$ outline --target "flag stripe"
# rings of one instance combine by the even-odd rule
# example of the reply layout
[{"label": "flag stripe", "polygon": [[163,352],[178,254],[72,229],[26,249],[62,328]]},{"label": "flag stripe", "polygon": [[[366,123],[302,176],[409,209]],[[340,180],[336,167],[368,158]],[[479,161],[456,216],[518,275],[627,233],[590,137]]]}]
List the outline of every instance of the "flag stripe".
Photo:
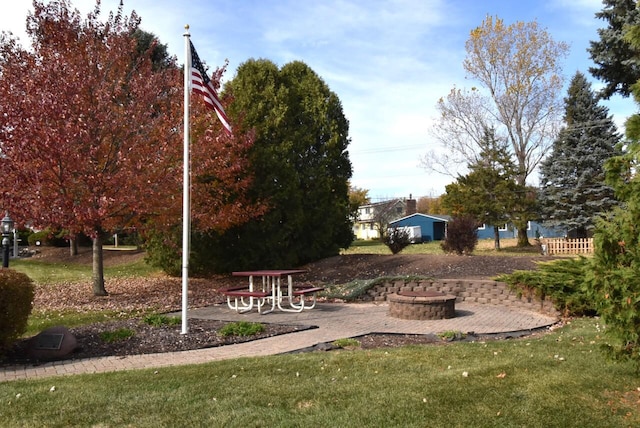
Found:
[{"label": "flag stripe", "polygon": [[193,45],[193,43],[189,42],[191,51],[191,83],[193,91],[202,95],[207,106],[215,111],[219,119],[229,134],[232,130],[227,116],[214,87]]}]

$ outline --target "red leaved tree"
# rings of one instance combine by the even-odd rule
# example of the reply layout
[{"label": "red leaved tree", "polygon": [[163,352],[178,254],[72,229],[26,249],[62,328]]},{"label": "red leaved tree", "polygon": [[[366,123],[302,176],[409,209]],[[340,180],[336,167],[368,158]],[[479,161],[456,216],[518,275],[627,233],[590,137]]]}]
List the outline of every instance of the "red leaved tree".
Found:
[{"label": "red leaved tree", "polygon": [[[100,5],[84,19],[68,0],[55,0],[47,4],[34,0],[34,13],[27,19],[27,31],[33,43],[27,51],[6,35],[0,42],[0,189],[4,206],[18,222],[38,228],[59,227],[68,231],[70,238],[81,232],[93,239],[93,294],[106,295],[102,259],[102,239],[110,232],[151,219],[159,226],[181,216],[182,175],[182,71],[171,58],[164,67],[153,67],[151,51],[139,52],[136,34],[140,21],[136,15],[122,16],[122,6],[104,22],[100,21]],[[194,210],[204,228],[223,228],[245,221],[252,210],[245,206],[242,190],[250,179],[244,155],[252,140],[245,136],[227,137],[207,114],[194,122],[194,167]],[[197,179],[211,175],[212,180]]]}]

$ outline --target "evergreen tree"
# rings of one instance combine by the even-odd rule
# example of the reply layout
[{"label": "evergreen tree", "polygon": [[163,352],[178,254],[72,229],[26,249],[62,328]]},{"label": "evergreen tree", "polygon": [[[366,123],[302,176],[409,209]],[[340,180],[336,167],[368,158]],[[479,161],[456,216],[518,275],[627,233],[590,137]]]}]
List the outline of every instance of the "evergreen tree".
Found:
[{"label": "evergreen tree", "polygon": [[280,70],[272,61],[251,59],[240,65],[234,78],[224,90],[234,98],[227,111],[234,118],[242,117],[243,131],[255,130],[255,142],[250,153],[255,180],[250,192],[254,201],[262,201],[268,205],[268,212],[258,219],[220,234],[195,237],[194,245],[207,246],[202,251],[210,258],[216,272],[260,267],[273,268],[293,267],[322,258],[338,254],[340,248],[347,248],[353,240],[348,182],[353,173],[346,149],[348,145],[348,122],[343,113],[340,101],[319,76],[304,63],[297,61],[284,65]]},{"label": "evergreen tree", "polygon": [[[607,332],[618,339],[617,346],[611,346],[611,350],[616,356],[634,361],[640,370],[640,280],[640,179],[637,168],[640,164],[640,114],[635,114],[628,119],[626,125],[627,146],[624,153],[607,161],[606,166],[606,175],[607,183],[611,184],[621,204],[613,209],[606,218],[598,221],[594,239],[595,252],[591,269],[588,273],[588,287],[598,305],[597,309],[607,327]],[[640,50],[640,24],[626,29],[626,37],[638,53]],[[636,102],[640,103],[640,80],[631,87]]]},{"label": "evergreen tree", "polygon": [[591,41],[591,45],[588,51],[596,66],[588,69],[593,76],[606,83],[605,87],[600,91],[600,95],[607,99],[617,92],[625,97],[630,95],[632,86],[640,77],[640,63],[636,54],[637,52],[625,38],[625,27],[640,24],[640,11],[637,7],[637,0],[603,0],[604,8],[596,14],[597,18],[604,20],[608,23],[608,27],[597,30],[600,37],[599,41]]},{"label": "evergreen tree", "polygon": [[446,186],[447,193],[442,197],[442,204],[455,216],[466,215],[471,216],[480,224],[490,225],[494,228],[495,249],[500,249],[499,227],[510,221],[516,202],[520,187],[515,180],[519,171],[511,158],[507,144],[496,139],[494,131],[485,129],[484,137],[480,144],[481,148],[479,158],[476,162],[469,165],[469,174],[458,177],[457,182]]},{"label": "evergreen tree", "polygon": [[541,182],[540,201],[543,223],[549,226],[565,229],[569,232],[574,231],[577,238],[585,238],[594,225],[595,218],[613,207],[616,203],[612,188],[605,183],[604,164],[607,159],[620,153],[616,146],[620,142],[620,137],[606,107],[599,105],[591,86],[582,73],[577,72],[571,82],[565,102],[565,123],[553,145],[552,152],[541,164]]}]

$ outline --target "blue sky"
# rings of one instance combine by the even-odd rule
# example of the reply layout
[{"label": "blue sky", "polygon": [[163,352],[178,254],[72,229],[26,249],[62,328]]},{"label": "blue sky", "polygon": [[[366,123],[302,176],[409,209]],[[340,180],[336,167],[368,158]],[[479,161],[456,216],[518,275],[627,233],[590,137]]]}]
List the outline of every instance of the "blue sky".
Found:
[{"label": "blue sky", "polygon": [[[184,59],[184,25],[190,24],[191,38],[201,58],[212,67],[222,65],[227,58],[230,64],[225,79],[232,79],[239,64],[250,58],[266,58],[281,66],[295,60],[301,60],[311,67],[339,97],[350,124],[351,143],[349,150],[354,172],[352,182],[356,186],[367,189],[372,200],[397,197],[439,196],[452,178],[424,170],[419,160],[429,151],[440,148],[429,132],[436,116],[435,104],[454,87],[472,87],[476,82],[466,79],[462,64],[465,54],[464,46],[470,31],[479,25],[487,15],[497,16],[507,23],[535,20],[550,33],[555,40],[570,43],[571,51],[563,67],[567,83],[576,71],[586,73],[592,64],[586,51],[590,40],[597,40],[597,29],[605,25],[593,16],[602,6],[601,0],[329,0],[322,1],[280,0],[124,0],[125,12],[135,10],[142,19],[142,28],[155,34],[182,63]],[[32,0],[15,0],[3,6],[0,27],[24,38],[24,22]],[[636,110],[632,101],[615,98],[605,103],[619,125]],[[96,0],[72,0],[72,5],[85,14],[93,8]],[[115,10],[121,0],[102,0],[102,11]],[[595,90],[602,85],[592,80]]]}]

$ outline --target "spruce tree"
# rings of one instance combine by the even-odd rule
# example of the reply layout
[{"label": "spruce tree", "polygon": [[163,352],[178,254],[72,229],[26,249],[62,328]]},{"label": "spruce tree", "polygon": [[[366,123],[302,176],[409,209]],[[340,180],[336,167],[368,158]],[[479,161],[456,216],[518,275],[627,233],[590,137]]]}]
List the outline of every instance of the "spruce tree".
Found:
[{"label": "spruce tree", "polygon": [[607,159],[619,154],[616,144],[621,140],[607,108],[599,105],[591,86],[582,73],[577,72],[572,81],[565,99],[565,123],[553,145],[552,152],[541,164],[541,184],[540,199],[543,223],[548,226],[564,229],[568,232],[575,232],[576,237],[581,238],[587,237],[589,230],[593,229],[596,217],[612,208],[616,203],[612,188],[605,183],[604,164]]},{"label": "spruce tree", "polygon": [[592,75],[605,83],[605,87],[600,91],[600,95],[607,99],[616,93],[626,97],[630,95],[632,86],[640,77],[640,63],[637,56],[637,52],[625,37],[625,28],[631,26],[640,24],[640,9],[637,9],[637,0],[603,0],[604,8],[594,16],[607,22],[609,26],[598,30],[599,40],[591,42],[588,51],[596,67],[591,67],[589,70]]},{"label": "spruce tree", "polygon": [[500,249],[499,227],[511,221],[518,198],[524,190],[523,186],[519,186],[516,182],[518,170],[510,155],[506,142],[498,140],[493,129],[485,129],[483,138],[480,143],[481,151],[477,160],[468,165],[469,173],[464,176],[459,176],[456,182],[446,186],[446,193],[442,198],[442,204],[454,216],[464,215],[473,217],[477,223],[491,225],[494,231],[495,249]]},{"label": "spruce tree", "polygon": [[[640,371],[640,297],[640,189],[640,176],[637,171],[640,160],[640,114],[635,114],[626,121],[626,148],[624,153],[607,161],[606,166],[606,180],[615,190],[615,195],[621,202],[606,218],[598,221],[594,239],[595,253],[592,262],[592,267],[587,276],[587,288],[596,302],[598,311],[607,327],[607,333],[619,340],[609,348],[615,356],[634,361]],[[637,52],[640,52],[640,24],[626,29],[626,37]],[[640,80],[631,89],[636,102],[640,103]]]}]

